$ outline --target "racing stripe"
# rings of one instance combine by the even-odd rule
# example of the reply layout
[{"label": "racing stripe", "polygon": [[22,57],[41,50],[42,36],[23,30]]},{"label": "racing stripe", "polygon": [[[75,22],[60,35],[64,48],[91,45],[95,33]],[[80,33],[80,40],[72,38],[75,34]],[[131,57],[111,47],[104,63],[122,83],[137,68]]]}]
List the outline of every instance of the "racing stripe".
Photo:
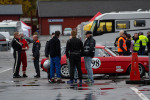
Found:
[{"label": "racing stripe", "polygon": [[18,61],[18,51],[16,51],[16,59],[14,68],[13,75],[16,71],[16,69]]}]

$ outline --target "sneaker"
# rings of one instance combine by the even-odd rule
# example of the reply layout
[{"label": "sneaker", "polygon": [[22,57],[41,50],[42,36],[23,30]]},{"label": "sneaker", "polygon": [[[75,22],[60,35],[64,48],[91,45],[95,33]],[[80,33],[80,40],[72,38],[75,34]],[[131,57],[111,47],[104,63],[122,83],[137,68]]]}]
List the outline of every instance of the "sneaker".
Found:
[{"label": "sneaker", "polygon": [[79,80],[79,84],[82,84],[82,80]]},{"label": "sneaker", "polygon": [[48,79],[48,82],[51,83],[51,79]]},{"label": "sneaker", "polygon": [[56,83],[55,79],[53,78],[49,81],[52,81],[49,83]]},{"label": "sneaker", "polygon": [[21,78],[21,76],[20,75],[16,75],[16,77],[14,74],[13,78]]},{"label": "sneaker", "polygon": [[29,77],[25,74],[23,74],[23,76],[24,78]]},{"label": "sneaker", "polygon": [[67,84],[73,84],[73,80],[69,80],[68,82],[67,80]]},{"label": "sneaker", "polygon": [[88,79],[85,81],[83,82],[89,83],[90,81],[90,79]]},{"label": "sneaker", "polygon": [[33,77],[35,78],[40,78],[40,75],[36,75],[36,76]]},{"label": "sneaker", "polygon": [[77,79],[74,79],[74,83],[77,83]]},{"label": "sneaker", "polygon": [[65,81],[64,81],[59,78],[57,79],[57,83],[65,83]]}]

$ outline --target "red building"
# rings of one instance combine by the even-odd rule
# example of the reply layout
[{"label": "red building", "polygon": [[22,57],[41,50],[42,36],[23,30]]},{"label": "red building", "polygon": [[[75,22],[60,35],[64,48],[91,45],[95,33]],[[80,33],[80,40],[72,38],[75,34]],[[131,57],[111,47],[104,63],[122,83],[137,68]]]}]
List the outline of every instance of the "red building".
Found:
[{"label": "red building", "polygon": [[62,34],[64,28],[76,28],[78,24],[79,24],[82,22],[89,21],[97,12],[101,12],[103,15],[103,13],[112,12],[117,11],[115,12],[122,11],[135,11],[139,9],[145,10],[149,10],[149,5],[150,1],[148,0],[136,0],[137,1],[135,4],[135,0],[96,0],[86,1],[85,0],[83,1],[45,1],[40,1],[37,3],[39,22],[39,31],[41,35],[47,35],[53,32],[55,32],[55,30],[60,30]]},{"label": "red building", "polygon": [[23,12],[22,11],[22,5],[0,5],[0,22],[4,20],[12,20],[19,21],[20,20],[20,16],[21,16]]}]

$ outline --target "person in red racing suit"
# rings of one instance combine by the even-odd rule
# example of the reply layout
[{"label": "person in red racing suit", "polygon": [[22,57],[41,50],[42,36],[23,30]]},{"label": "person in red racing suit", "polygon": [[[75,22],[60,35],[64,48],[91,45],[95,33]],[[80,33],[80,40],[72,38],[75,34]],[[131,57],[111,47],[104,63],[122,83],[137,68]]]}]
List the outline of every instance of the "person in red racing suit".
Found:
[{"label": "person in red racing suit", "polygon": [[21,58],[22,68],[23,73],[23,77],[28,77],[26,74],[27,61],[26,50],[30,49],[29,48],[27,41],[24,39],[24,34],[22,32],[20,35],[20,41],[23,45],[22,46]]}]

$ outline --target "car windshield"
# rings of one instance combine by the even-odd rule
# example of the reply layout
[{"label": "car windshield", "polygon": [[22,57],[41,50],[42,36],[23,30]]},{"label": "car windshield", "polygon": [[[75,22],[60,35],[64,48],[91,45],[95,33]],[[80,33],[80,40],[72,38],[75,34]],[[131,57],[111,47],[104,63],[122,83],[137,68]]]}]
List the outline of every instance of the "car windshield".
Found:
[{"label": "car windshield", "polygon": [[108,52],[114,56],[117,56],[118,55],[117,52],[115,52],[105,47],[105,48]]}]

